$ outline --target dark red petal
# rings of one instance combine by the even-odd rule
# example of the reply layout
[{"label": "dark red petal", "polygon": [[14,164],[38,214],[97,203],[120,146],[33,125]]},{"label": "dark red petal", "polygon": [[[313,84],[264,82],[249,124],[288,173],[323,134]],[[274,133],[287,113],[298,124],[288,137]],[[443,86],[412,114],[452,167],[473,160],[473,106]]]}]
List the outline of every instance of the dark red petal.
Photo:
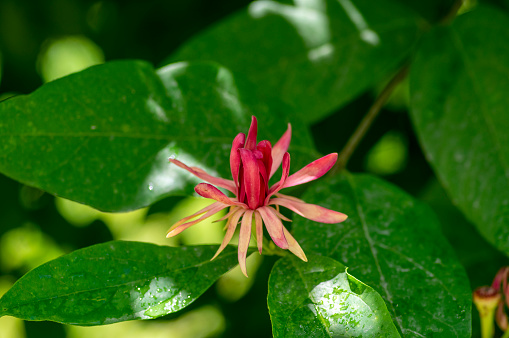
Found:
[{"label": "dark red petal", "polygon": [[250,150],[254,150],[256,149],[257,137],[257,120],[255,116],[252,116],[252,120],[250,128],[246,139],[245,148]]},{"label": "dark red petal", "polygon": [[243,167],[243,180],[242,184],[245,190],[248,207],[252,209],[256,209],[259,203],[260,189],[260,175],[258,166],[258,162],[253,154],[250,150],[244,149],[239,149],[242,161]]},{"label": "dark red petal", "polygon": [[233,180],[238,188],[239,184],[238,176],[239,176],[240,165],[241,163],[240,154],[238,153],[238,149],[243,147],[245,143],[245,138],[246,138],[245,134],[241,133],[239,133],[235,138],[233,141],[230,156],[230,164],[232,176]]},{"label": "dark red petal", "polygon": [[[257,148],[263,155],[262,161],[263,161],[267,175],[269,174],[272,166],[272,147],[270,142],[266,140],[263,140],[258,143]],[[268,183],[268,178],[267,181]]]},{"label": "dark red petal", "polygon": [[265,197],[265,194],[268,190],[268,184],[269,178],[264,164],[262,160],[257,160],[258,167],[260,175],[262,179],[261,183],[261,187],[264,188],[263,198],[261,199],[262,201]]}]

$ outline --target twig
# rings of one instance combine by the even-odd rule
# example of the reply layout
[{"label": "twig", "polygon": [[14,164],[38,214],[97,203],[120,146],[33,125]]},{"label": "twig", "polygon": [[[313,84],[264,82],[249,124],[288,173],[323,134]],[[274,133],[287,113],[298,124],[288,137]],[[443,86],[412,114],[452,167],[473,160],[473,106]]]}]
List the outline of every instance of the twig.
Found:
[{"label": "twig", "polygon": [[456,16],[458,11],[461,7],[462,6],[464,1],[462,0],[458,0],[454,2],[449,11],[439,22],[439,24],[444,25],[448,25],[453,21]]},{"label": "twig", "polygon": [[352,135],[343,149],[340,153],[335,167],[331,171],[331,175],[333,175],[345,168],[349,159],[368,130],[378,115],[378,114],[396,87],[407,75],[409,67],[409,64],[405,64],[388,83],[379,95],[355,131]]}]

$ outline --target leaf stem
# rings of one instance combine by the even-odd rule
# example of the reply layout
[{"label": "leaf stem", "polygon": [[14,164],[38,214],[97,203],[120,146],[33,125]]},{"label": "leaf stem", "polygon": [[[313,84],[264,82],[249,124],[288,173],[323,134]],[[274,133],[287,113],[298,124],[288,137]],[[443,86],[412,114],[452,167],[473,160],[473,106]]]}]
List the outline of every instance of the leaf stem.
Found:
[{"label": "leaf stem", "polygon": [[340,153],[335,167],[331,171],[331,175],[334,175],[346,167],[349,159],[372,124],[378,115],[381,109],[387,101],[390,96],[399,83],[408,75],[409,63],[407,63],[399,69],[399,70],[384,88],[375,101],[352,135],[343,149]]}]

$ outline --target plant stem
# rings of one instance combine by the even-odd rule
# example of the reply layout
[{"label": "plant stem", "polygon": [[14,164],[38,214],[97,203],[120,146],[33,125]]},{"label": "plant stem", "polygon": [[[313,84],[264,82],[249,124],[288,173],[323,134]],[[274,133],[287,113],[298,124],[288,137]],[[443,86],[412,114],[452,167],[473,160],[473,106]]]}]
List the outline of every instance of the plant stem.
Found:
[{"label": "plant stem", "polygon": [[343,149],[340,153],[335,167],[331,171],[331,175],[333,175],[345,168],[349,159],[372,124],[378,115],[378,114],[396,87],[408,74],[409,65],[408,63],[402,66],[381,92],[355,131],[352,135]]},{"label": "plant stem", "polygon": [[[336,164],[329,174],[334,175],[346,168],[348,161],[355,150],[378,115],[381,109],[387,101],[390,96],[399,83],[407,76],[410,63],[409,61],[403,66],[399,70],[381,92],[365,116],[340,153]],[[463,4],[464,0],[456,0],[448,12],[439,22],[440,25],[447,25],[451,24]]]},{"label": "plant stem", "polygon": [[456,16],[458,11],[461,7],[462,6],[464,1],[462,0],[458,0],[454,2],[454,3],[451,7],[447,15],[446,15],[440,20],[439,24],[444,25],[449,25],[453,21]]}]

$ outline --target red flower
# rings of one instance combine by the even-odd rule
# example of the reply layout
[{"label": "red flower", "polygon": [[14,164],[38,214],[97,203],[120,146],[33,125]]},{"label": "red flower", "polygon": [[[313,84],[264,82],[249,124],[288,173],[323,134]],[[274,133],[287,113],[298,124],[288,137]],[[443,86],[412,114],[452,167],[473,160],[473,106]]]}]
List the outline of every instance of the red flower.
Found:
[{"label": "red flower", "polygon": [[[291,221],[279,212],[279,206],[287,208],[306,218],[323,223],[339,223],[348,218],[345,214],[307,203],[299,199],[278,193],[281,189],[298,185],[317,179],[329,171],[337,160],[337,152],[327,155],[309,164],[289,177],[290,156],[287,151],[291,137],[291,125],[273,148],[269,141],[264,140],[257,143],[257,121],[254,116],[247,136],[242,133],[238,134],[233,141],[230,157],[230,164],[233,180],[213,177],[197,167],[189,167],[177,160],[170,158],[171,162],[204,180],[233,193],[235,198],[228,197],[213,185],[201,183],[195,187],[195,191],[203,197],[214,199],[216,202],[192,215],[184,218],[173,225],[166,236],[171,237],[215,214],[221,210],[230,207],[229,213],[221,220],[227,219],[226,232],[223,242],[213,258],[217,257],[230,241],[241,218],[238,252],[238,259],[242,271],[247,277],[246,266],[246,257],[251,235],[251,228],[254,217],[257,244],[260,254],[262,253],[263,223],[276,246],[284,249],[288,249],[303,261],[307,261],[305,254],[297,242],[284,226],[281,220]],[[282,176],[280,181],[269,187],[269,180],[279,167],[282,162]],[[201,215],[197,220],[189,221]]]}]

